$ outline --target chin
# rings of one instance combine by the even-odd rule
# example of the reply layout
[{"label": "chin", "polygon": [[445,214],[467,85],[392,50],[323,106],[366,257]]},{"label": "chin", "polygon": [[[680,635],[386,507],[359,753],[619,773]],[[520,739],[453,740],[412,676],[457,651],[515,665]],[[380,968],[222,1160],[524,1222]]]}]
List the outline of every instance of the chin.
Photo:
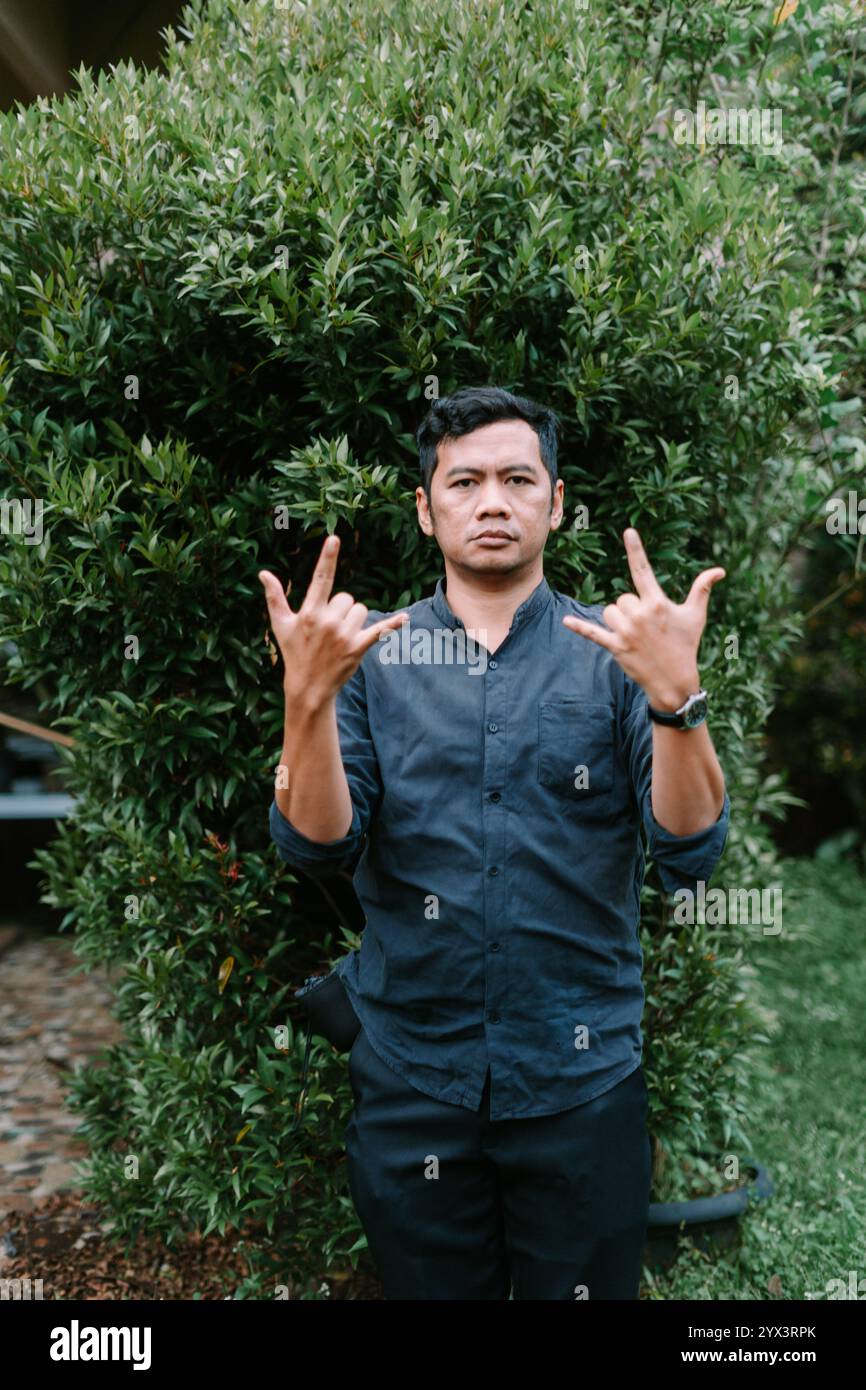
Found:
[{"label": "chin", "polygon": [[472,556],[463,562],[467,569],[481,573],[485,573],[493,571],[507,573],[520,568],[523,563],[522,559],[517,558],[513,555],[509,556],[502,552],[489,552],[479,555]]}]

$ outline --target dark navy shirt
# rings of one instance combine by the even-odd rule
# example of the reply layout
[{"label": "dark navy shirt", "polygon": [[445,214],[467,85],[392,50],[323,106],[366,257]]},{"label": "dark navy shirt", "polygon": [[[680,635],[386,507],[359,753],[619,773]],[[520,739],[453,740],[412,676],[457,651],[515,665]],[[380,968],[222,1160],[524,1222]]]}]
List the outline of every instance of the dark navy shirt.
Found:
[{"label": "dark navy shirt", "polygon": [[[542,1116],[591,1100],[629,1075],[642,1062],[642,955],[638,935],[640,890],[646,865],[641,826],[666,892],[708,881],[724,847],[731,810],[727,789],[719,819],[706,829],[678,837],[656,823],[651,807],[652,729],[646,695],[607,650],[563,626],[566,613],[602,623],[603,605],[588,606],[550,589],[545,578],[516,610],[508,634],[492,656],[451,611],[441,578],[433,596],[411,605],[405,627],[372,646],[337,697],[338,737],[355,815],[346,837],[322,844],[303,836],[271,802],[269,830],[283,860],[315,878],[356,865],[352,882],[367,919],[360,947],[337,966],[373,1050],[411,1085],[430,1096],[477,1111],[490,1067],[490,1119]],[[366,625],[386,615],[371,610]]]}]

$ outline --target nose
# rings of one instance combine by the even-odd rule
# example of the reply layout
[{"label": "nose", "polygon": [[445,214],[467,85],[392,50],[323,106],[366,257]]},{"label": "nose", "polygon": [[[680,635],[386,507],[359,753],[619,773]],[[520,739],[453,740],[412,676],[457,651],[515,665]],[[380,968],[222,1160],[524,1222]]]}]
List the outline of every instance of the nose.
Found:
[{"label": "nose", "polygon": [[476,513],[477,517],[481,519],[491,516],[503,517],[511,514],[510,505],[504,487],[494,480],[484,483],[479,492]]}]

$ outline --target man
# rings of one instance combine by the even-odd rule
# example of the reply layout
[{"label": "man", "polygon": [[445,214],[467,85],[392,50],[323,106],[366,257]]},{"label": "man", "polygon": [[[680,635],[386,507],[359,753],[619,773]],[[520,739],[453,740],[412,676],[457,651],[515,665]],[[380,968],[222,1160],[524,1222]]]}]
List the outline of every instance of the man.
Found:
[{"label": "man", "polygon": [[332,587],[339,542],[329,537],[300,610],[292,613],[276,577],[260,572],[285,666],[287,787],[278,786],[270,812],[271,835],[285,861],[320,877],[358,860],[353,882],[367,919],[361,947],[337,967],[362,1026],[348,1058],[354,1105],[346,1136],[350,1188],[388,1299],[636,1299],[649,1200],[650,1161],[640,1023],[643,1003],[638,902],[645,864],[641,824],[667,891],[709,880],[726,840],[730,801],[709,734],[696,660],[712,585],[725,574],[719,567],[700,573],[683,605],[665,597],[633,528],[623,533],[635,592],[592,608],[548,588],[541,561],[548,532],[563,522],[563,484],[556,471],[557,419],[551,410],[495,387],[462,389],[434,404],[418,431],[422,481],[416,492],[419,524],[442,550],[446,580],[405,612],[381,617]]}]

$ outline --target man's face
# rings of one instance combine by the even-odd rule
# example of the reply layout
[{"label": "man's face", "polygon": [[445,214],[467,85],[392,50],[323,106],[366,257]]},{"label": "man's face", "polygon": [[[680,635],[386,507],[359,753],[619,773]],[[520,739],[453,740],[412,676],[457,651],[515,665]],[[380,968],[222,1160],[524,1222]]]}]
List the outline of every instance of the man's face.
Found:
[{"label": "man's face", "polygon": [[[504,420],[485,425],[457,439],[439,443],[437,465],[432,476],[429,508],[423,487],[416,488],[419,522],[424,533],[435,537],[445,557],[460,567],[480,573],[507,573],[532,563],[543,549],[550,529],[558,529],[562,519],[563,482],[560,478],[555,484],[552,511],[550,477],[540,457],[538,434],[524,420]],[[491,537],[490,532],[504,533],[501,538]]]}]

